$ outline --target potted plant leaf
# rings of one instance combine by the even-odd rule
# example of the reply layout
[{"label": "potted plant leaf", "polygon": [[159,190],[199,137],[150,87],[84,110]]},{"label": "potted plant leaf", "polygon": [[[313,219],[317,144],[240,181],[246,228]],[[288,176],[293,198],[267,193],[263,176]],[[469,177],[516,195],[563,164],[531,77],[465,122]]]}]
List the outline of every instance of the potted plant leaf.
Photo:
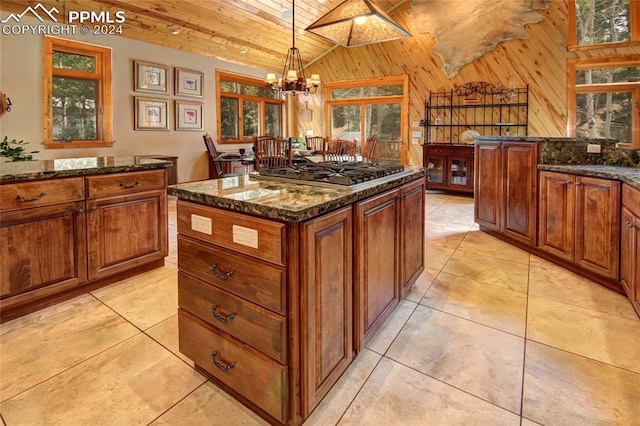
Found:
[{"label": "potted plant leaf", "polygon": [[0,143],[0,156],[8,158],[7,162],[28,161],[34,161],[32,153],[33,154],[39,153],[39,151],[34,151],[26,152],[24,146],[30,142],[25,142],[22,140],[19,141],[15,139],[9,140],[6,135]]}]

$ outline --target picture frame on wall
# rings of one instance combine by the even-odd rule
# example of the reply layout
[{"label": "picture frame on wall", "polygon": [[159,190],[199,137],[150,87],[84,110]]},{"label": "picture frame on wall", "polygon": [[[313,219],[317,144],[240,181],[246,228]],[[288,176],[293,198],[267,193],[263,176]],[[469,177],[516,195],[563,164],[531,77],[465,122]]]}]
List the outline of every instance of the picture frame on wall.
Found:
[{"label": "picture frame on wall", "polygon": [[201,72],[175,67],[174,84],[174,94],[177,96],[203,97],[203,92],[204,74]]},{"label": "picture frame on wall", "polygon": [[165,65],[141,61],[135,60],[134,63],[134,91],[159,94],[168,94],[168,77],[169,67]]},{"label": "picture frame on wall", "polygon": [[198,131],[204,131],[203,120],[203,115],[204,103],[200,102],[194,102],[175,100],[175,113],[176,117],[175,130]]},{"label": "picture frame on wall", "polygon": [[134,130],[169,130],[168,118],[169,116],[169,100],[160,98],[134,97]]}]

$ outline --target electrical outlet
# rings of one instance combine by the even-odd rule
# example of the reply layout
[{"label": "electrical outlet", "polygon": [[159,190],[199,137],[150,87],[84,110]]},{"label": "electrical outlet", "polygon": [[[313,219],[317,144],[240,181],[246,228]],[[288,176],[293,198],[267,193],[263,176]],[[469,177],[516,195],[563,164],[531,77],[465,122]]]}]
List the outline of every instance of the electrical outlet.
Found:
[{"label": "electrical outlet", "polygon": [[200,216],[192,213],[191,218],[191,229],[195,231],[203,233],[208,235],[212,235],[212,223],[211,218]]},{"label": "electrical outlet", "polygon": [[587,144],[587,153],[601,153],[601,145],[597,144]]}]

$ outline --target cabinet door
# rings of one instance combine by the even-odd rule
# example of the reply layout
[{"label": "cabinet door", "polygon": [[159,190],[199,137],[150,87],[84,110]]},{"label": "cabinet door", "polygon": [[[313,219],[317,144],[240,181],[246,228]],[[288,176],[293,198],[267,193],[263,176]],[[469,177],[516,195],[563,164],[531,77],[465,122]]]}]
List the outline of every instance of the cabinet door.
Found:
[{"label": "cabinet door", "polygon": [[398,231],[398,191],[394,190],[374,197],[363,202],[356,204],[355,221],[356,230],[355,257],[355,316],[357,324],[356,337],[356,352],[362,350],[369,339],[398,303],[399,299],[398,248],[399,244]]},{"label": "cabinet door", "polygon": [[399,209],[400,221],[400,257],[399,255],[401,293],[404,295],[422,272],[424,268],[425,197],[425,189],[423,181],[421,180],[406,185],[400,188],[400,205]]},{"label": "cabinet door", "polygon": [[128,195],[94,199],[87,202],[88,214],[88,257],[89,279],[95,279],[105,277],[165,257],[168,251],[167,230],[167,197],[165,191],[157,190]]},{"label": "cabinet door", "polygon": [[540,199],[539,248],[553,254],[558,257],[573,262],[574,257],[575,211],[575,180],[573,175],[545,171],[540,173]]},{"label": "cabinet door", "polygon": [[537,179],[538,145],[534,143],[504,142],[502,148],[502,165],[503,173],[502,190],[504,205],[503,204],[501,231],[507,236],[532,246],[536,246],[537,228]]},{"label": "cabinet door", "polygon": [[618,281],[619,267],[620,219],[620,183],[604,179],[585,177],[577,177],[576,182],[577,189],[576,198],[576,246],[575,263],[586,269],[606,277],[612,278]]},{"label": "cabinet door", "polygon": [[[13,299],[15,303],[21,298],[37,299],[41,297],[48,296],[65,289],[75,287],[85,282],[87,277],[86,266],[86,226],[84,210],[85,205],[84,201],[80,201],[26,209],[3,213],[0,222],[0,256],[1,296],[23,295]],[[5,301],[3,309],[12,304]],[[37,292],[27,292],[38,288]]]},{"label": "cabinet door", "polygon": [[448,160],[448,178],[447,180],[450,187],[459,187],[464,188],[471,187],[473,176],[469,159],[466,157],[450,157]]},{"label": "cabinet door", "polygon": [[425,163],[427,178],[427,184],[431,187],[446,186],[446,175],[447,165],[445,156],[431,155],[427,155],[425,158]]},{"label": "cabinet door", "polygon": [[636,261],[637,257],[638,243],[638,229],[636,224],[638,221],[635,217],[632,212],[623,206],[621,221],[621,260],[620,281],[623,288],[632,302],[635,290],[634,285],[635,284],[638,265]]},{"label": "cabinet door", "polygon": [[502,189],[501,185],[502,181],[501,175],[502,165],[501,142],[483,142],[475,146],[475,173],[474,196],[474,213],[476,223],[490,229],[500,231],[501,221],[500,217],[501,207]]},{"label": "cabinet door", "polygon": [[352,236],[352,211],[349,207],[319,217],[303,224],[301,238],[301,292],[302,356],[302,417],[306,418],[331,388],[353,359],[353,287],[352,264],[353,255]]}]

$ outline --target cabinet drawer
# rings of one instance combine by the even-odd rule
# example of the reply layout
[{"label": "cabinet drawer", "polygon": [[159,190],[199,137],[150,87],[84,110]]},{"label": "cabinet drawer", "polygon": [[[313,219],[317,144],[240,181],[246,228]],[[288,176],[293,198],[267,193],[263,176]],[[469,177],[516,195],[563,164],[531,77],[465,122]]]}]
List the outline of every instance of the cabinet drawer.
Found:
[{"label": "cabinet drawer", "polygon": [[224,331],[282,362],[286,362],[286,318],[255,305],[206,283],[179,272],[178,279],[178,303],[180,307],[199,317],[219,329]]},{"label": "cabinet drawer", "polygon": [[454,153],[454,149],[452,148],[447,148],[435,147],[431,146],[427,148],[425,148],[424,153],[428,155],[453,155]]},{"label": "cabinet drawer", "polygon": [[219,333],[180,308],[178,312],[179,328],[179,348],[181,352],[218,380],[250,401],[281,422],[286,423],[288,415],[287,367],[276,362],[232,338]]},{"label": "cabinet drawer", "polygon": [[9,211],[21,209],[84,200],[84,182],[82,177],[77,178],[73,178],[15,183],[0,185],[0,211]]},{"label": "cabinet drawer", "polygon": [[622,204],[626,207],[632,212],[636,215],[640,216],[640,191],[627,184],[622,184]]},{"label": "cabinet drawer", "polygon": [[92,198],[126,194],[131,193],[163,188],[165,185],[165,169],[158,170],[110,174],[87,177],[88,198]]},{"label": "cabinet drawer", "polygon": [[212,245],[179,235],[178,240],[178,262],[180,270],[271,310],[283,314],[285,313],[286,269]]},{"label": "cabinet drawer", "polygon": [[468,156],[473,156],[474,154],[474,150],[472,146],[468,146],[470,147],[459,147],[454,149],[453,155],[465,157]]},{"label": "cabinet drawer", "polygon": [[[216,244],[223,247],[280,265],[285,265],[285,252],[284,248],[285,234],[285,228],[284,224],[272,221],[187,202],[179,200],[177,206],[178,233]],[[207,226],[201,230],[194,230],[193,228],[199,229],[197,225],[203,223]]]}]

